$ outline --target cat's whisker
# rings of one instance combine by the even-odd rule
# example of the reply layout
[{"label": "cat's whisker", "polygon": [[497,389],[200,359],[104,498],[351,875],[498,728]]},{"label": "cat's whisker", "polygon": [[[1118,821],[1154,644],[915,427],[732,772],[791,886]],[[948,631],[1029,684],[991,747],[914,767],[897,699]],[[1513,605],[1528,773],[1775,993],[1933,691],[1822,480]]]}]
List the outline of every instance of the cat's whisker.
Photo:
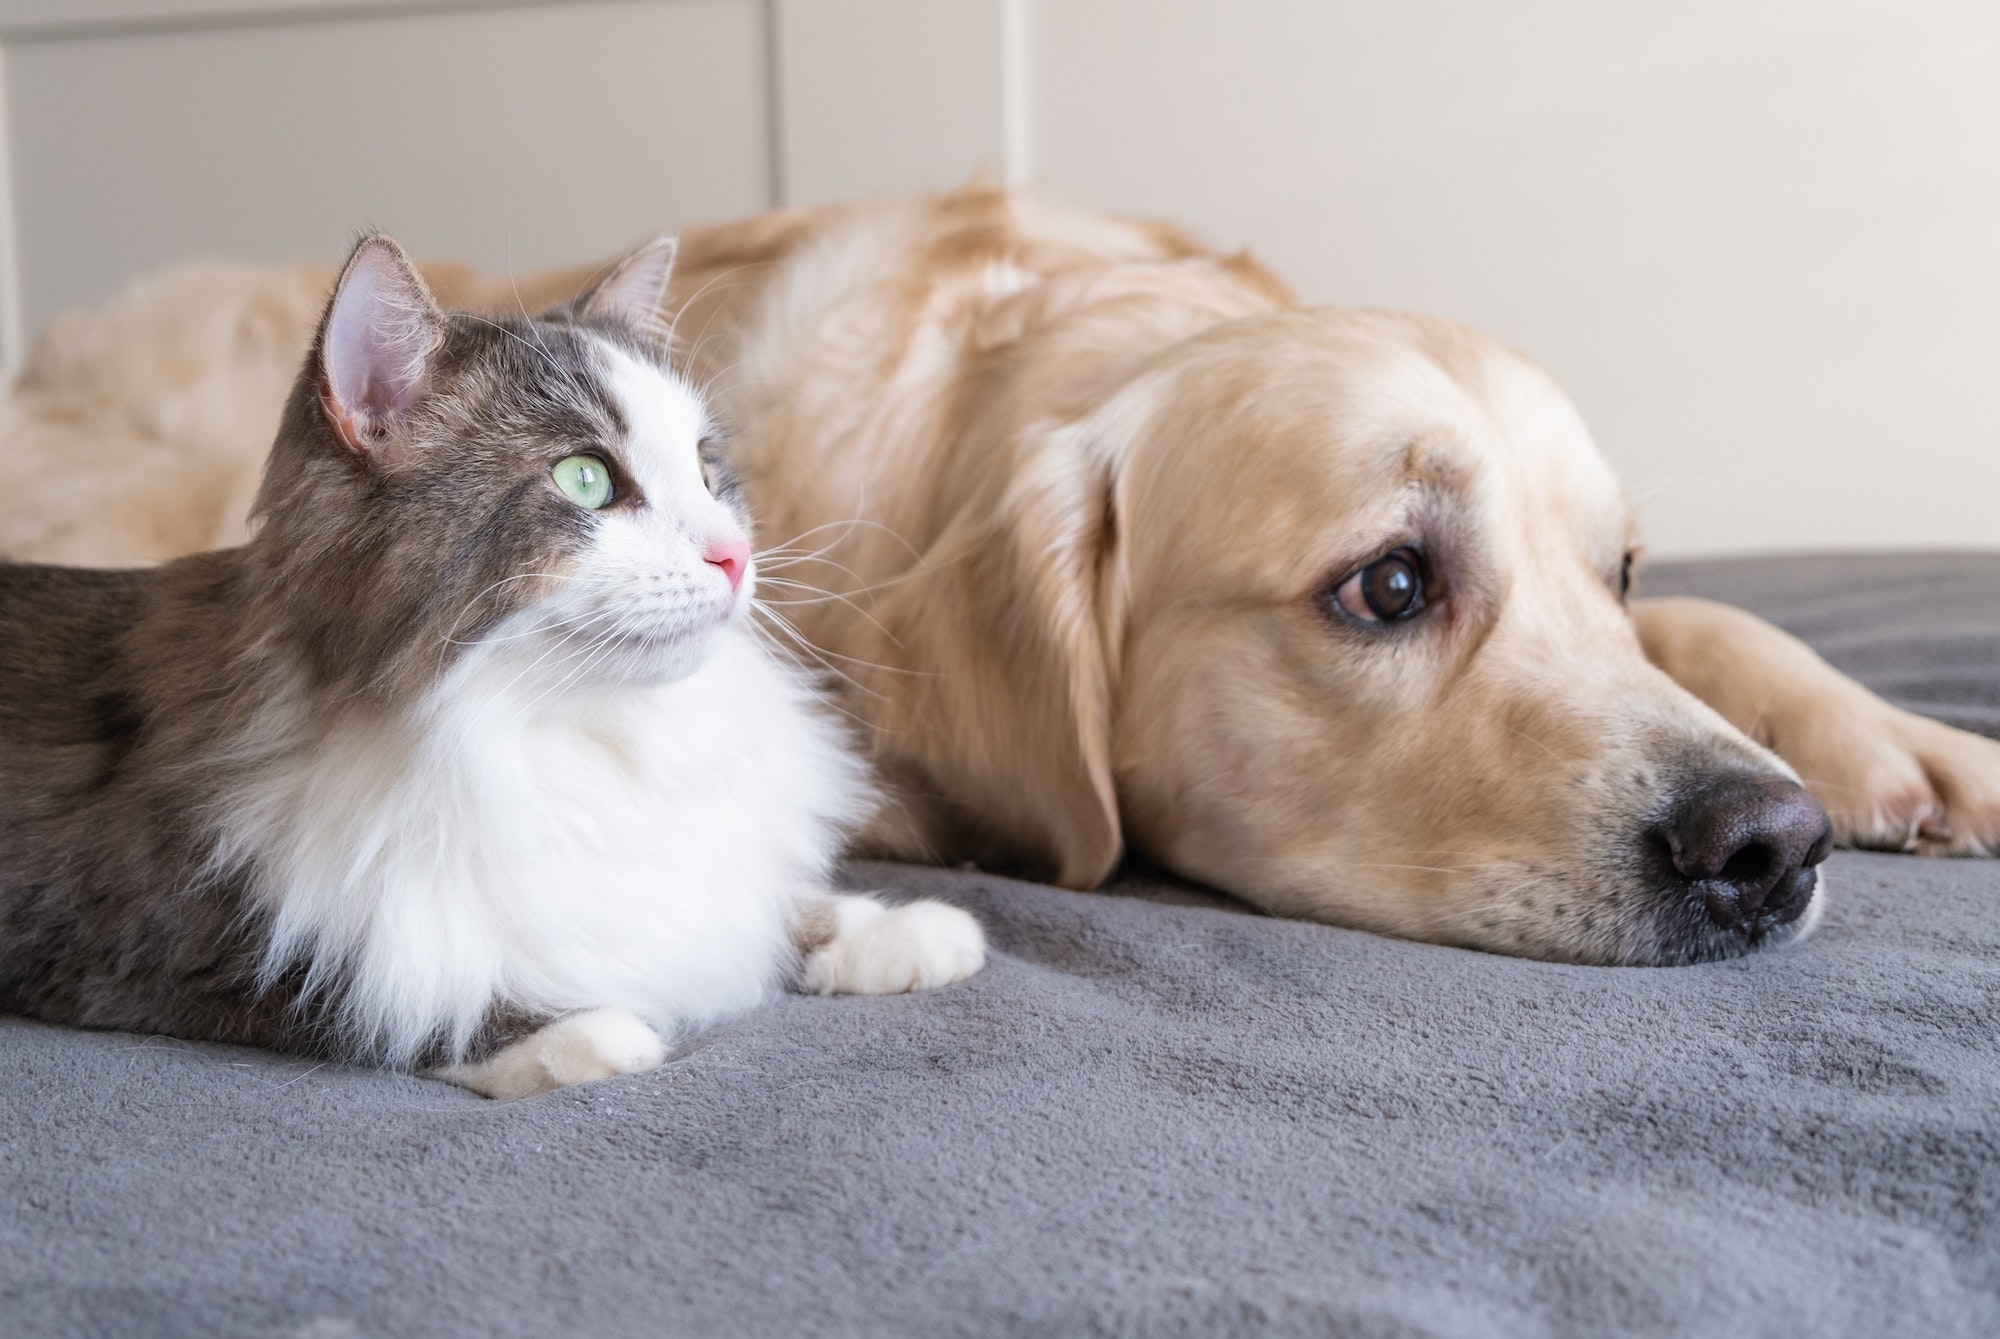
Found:
[{"label": "cat's whisker", "polygon": [[[771,622],[790,639],[793,645],[784,652],[793,657],[800,655],[808,657],[825,672],[836,677],[856,691],[885,702],[883,695],[867,687],[831,661],[786,619],[775,611],[760,603],[755,606],[755,611]],[[774,636],[770,628],[760,628],[768,636]],[[752,627],[759,626],[753,619]]]},{"label": "cat's whisker", "polygon": [[816,605],[836,602],[844,605],[880,632],[891,644],[901,647],[901,641],[866,608],[848,595],[781,578],[773,577],[760,579],[760,586],[766,582],[783,587],[787,586],[810,592],[812,594],[763,601],[770,605]]},{"label": "cat's whisker", "polygon": [[858,573],[838,560],[827,556],[839,541],[817,549],[773,550],[757,555],[755,560],[761,565],[780,570],[808,563],[814,563],[831,567],[843,572],[858,581],[862,579]]},{"label": "cat's whisker", "polygon": [[626,619],[620,619],[618,623],[572,651],[558,666],[567,665],[561,677],[538,693],[517,710],[516,719],[527,717],[545,700],[559,698],[573,684],[579,681],[617,645],[628,628]]},{"label": "cat's whisker", "polygon": [[496,697],[503,700],[513,687],[577,637],[581,633],[589,629],[592,625],[616,616],[618,611],[601,611],[574,626],[505,684]]},{"label": "cat's whisker", "polygon": [[485,325],[506,336],[541,359],[551,370],[559,375],[563,374],[563,369],[548,348],[538,340],[532,343],[500,322],[476,313],[463,313],[466,319]]},{"label": "cat's whisker", "polygon": [[501,636],[485,636],[471,639],[453,638],[441,638],[449,645],[469,647],[483,645],[498,645],[527,638],[562,627],[574,620],[566,618],[539,623],[522,631]]},{"label": "cat's whisker", "polygon": [[[933,569],[917,568],[889,577],[877,582],[862,585],[844,594],[858,598],[929,574]],[[822,595],[835,597],[838,593],[787,577],[770,577],[760,572],[758,577],[759,585],[774,583],[812,590]],[[778,570],[788,570],[782,567]]]},{"label": "cat's whisker", "polygon": [[792,554],[778,553],[774,556],[759,555],[756,559],[760,572],[779,572],[810,564],[830,567],[856,580],[861,581],[860,574],[835,559],[825,557],[823,552],[802,552]]},{"label": "cat's whisker", "polygon": [[[715,286],[746,271],[771,266],[774,262],[748,262],[727,268],[712,277],[691,295],[677,305],[673,319],[666,331],[667,342],[670,346],[677,333],[679,321],[684,313]],[[731,287],[746,286],[749,282],[746,278]],[[703,332],[704,335],[707,327],[705,322]],[[697,335],[697,344],[702,336]]]},{"label": "cat's whisker", "polygon": [[[708,341],[709,327],[721,310],[721,304],[704,319],[703,327],[685,356],[690,368],[698,366],[702,348]],[[722,373],[718,372],[703,379],[700,389],[705,397],[709,396],[712,387]],[[730,367],[742,366],[749,359],[742,359]],[[747,283],[729,286],[732,288],[747,287]]]},{"label": "cat's whisker", "polygon": [[[867,527],[877,530],[902,545],[908,556],[913,560],[921,560],[923,555],[900,532],[889,526],[865,517],[859,516],[823,523],[792,536],[786,545],[796,545],[828,529],[839,529],[843,531],[841,538],[845,538],[845,532],[857,527]],[[841,541],[837,538],[827,548]]]},{"label": "cat's whisker", "polygon": [[[908,667],[884,664],[814,646],[813,651],[814,657],[825,656],[835,658],[857,667],[873,670],[882,673],[899,675],[914,678],[933,678],[939,675],[938,671],[920,670]],[[770,617],[776,617],[775,611],[764,610]]]},{"label": "cat's whisker", "polygon": [[[731,268],[713,277],[677,308],[668,331],[670,346],[683,316],[704,295],[723,281],[745,271],[770,265],[774,262],[753,262]],[[717,316],[721,314],[728,304],[718,301],[703,321],[703,325],[686,353],[685,362],[690,370],[699,366],[702,350],[708,341],[710,328]],[[704,396],[711,399],[714,383],[721,374],[717,373],[704,378],[699,389]],[[743,279],[729,285],[723,292],[751,286],[751,280]]]},{"label": "cat's whisker", "polygon": [[[567,635],[558,646],[567,650],[551,669],[563,671],[561,677],[515,709],[510,719],[518,722],[529,716],[540,703],[568,688],[588,666],[585,662],[608,644],[615,644],[616,635],[630,615],[619,613],[608,633],[601,630],[579,645],[569,646],[575,634]],[[604,615],[593,621],[601,622],[609,615]]]},{"label": "cat's whisker", "polygon": [[[755,359],[746,356],[716,370],[704,378],[699,388],[704,398],[715,399],[716,389],[722,378],[738,368],[751,364]],[[690,357],[691,362],[695,355],[691,352]],[[746,381],[738,384],[750,384]]]},{"label": "cat's whisker", "polygon": [[[838,592],[762,570],[758,574],[759,585],[772,584],[811,591],[825,599],[785,599],[773,603],[822,603],[832,600],[840,601],[866,619],[894,644],[901,646],[900,640],[865,607],[856,602],[859,598],[927,574],[933,569],[919,566],[874,583],[865,583],[847,592]],[[859,574],[832,559],[809,559],[782,561],[772,565],[772,572],[783,572],[810,560],[834,567],[859,581]]]},{"label": "cat's whisker", "polygon": [[517,581],[534,579],[573,580],[569,574],[529,572],[516,574],[494,582],[467,601],[441,636],[441,642],[452,645],[475,645],[482,641],[507,640],[512,638],[478,638],[469,641],[457,638],[455,634],[473,608],[489,595],[507,585]]},{"label": "cat's whisker", "polygon": [[[884,664],[836,652],[817,646],[798,629],[791,621],[763,601],[752,601],[756,610],[780,625],[787,635],[796,640],[800,649],[825,665],[825,657],[839,659],[857,667],[887,673],[918,677],[933,677],[934,672]],[[829,671],[841,674],[842,678],[862,691],[869,691],[872,696],[878,696],[830,665],[826,665]]]},{"label": "cat's whisker", "polygon": [[[760,592],[771,586],[790,588],[808,592],[811,596],[816,597],[815,602],[828,599],[841,598],[812,584],[761,573],[757,581]],[[772,603],[796,603],[800,600],[788,598],[783,600],[773,600]]]},{"label": "cat's whisker", "polygon": [[858,572],[835,559],[825,556],[834,545],[830,544],[824,548],[814,551],[786,554],[782,551],[774,551],[779,555],[770,559],[760,554],[755,560],[758,564],[760,580],[765,573],[785,572],[808,564],[830,567],[859,583],[864,581]]},{"label": "cat's whisker", "polygon": [[727,404],[729,396],[737,390],[754,386],[767,386],[789,389],[790,383],[768,378],[744,377],[725,384],[718,384],[714,381],[704,382],[700,388],[702,395],[712,403]]},{"label": "cat's whisker", "polygon": [[515,300],[516,307],[545,357],[554,366],[554,356],[541,336],[532,314],[527,309],[518,284],[518,276],[512,263],[510,231],[508,238],[508,253],[506,259],[509,283]]},{"label": "cat's whisker", "polygon": [[[787,660],[793,659],[796,653],[782,643],[772,631],[751,619],[746,625],[750,630],[774,655]],[[838,712],[852,721],[866,734],[877,730],[870,722],[841,704],[835,695],[827,693],[822,695],[822,704]],[[819,667],[823,672],[836,675],[854,686],[857,691],[868,692],[832,666],[823,664]]]},{"label": "cat's whisker", "polygon": [[610,630],[599,633],[595,643],[583,651],[581,661],[555,685],[537,698],[537,702],[546,697],[558,695],[572,684],[585,678],[590,671],[616,651],[630,636],[646,628],[646,621],[628,612]]}]

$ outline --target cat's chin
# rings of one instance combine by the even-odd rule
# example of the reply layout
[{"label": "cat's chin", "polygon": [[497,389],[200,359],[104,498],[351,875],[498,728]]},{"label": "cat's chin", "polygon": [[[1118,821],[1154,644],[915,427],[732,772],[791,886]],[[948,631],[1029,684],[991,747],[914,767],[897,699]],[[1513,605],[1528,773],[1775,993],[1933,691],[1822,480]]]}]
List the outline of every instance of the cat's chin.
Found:
[{"label": "cat's chin", "polygon": [[734,609],[706,628],[677,630],[664,633],[633,633],[623,637],[603,654],[592,675],[607,681],[639,686],[667,684],[691,676],[712,658],[728,628],[736,621]]}]

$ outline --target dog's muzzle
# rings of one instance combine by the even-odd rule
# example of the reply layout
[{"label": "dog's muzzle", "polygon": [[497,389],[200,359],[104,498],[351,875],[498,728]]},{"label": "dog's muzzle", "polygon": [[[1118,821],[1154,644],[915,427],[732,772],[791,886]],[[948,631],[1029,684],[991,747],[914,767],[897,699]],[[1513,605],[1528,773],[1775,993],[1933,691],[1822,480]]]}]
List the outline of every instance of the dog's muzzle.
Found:
[{"label": "dog's muzzle", "polygon": [[1700,900],[1712,925],[1754,943],[1770,931],[1797,920],[1809,907],[1818,881],[1818,867],[1832,850],[1833,830],[1827,813],[1801,786],[1781,777],[1738,774],[1715,775],[1692,786],[1651,836],[1665,849],[1675,877],[1690,897]]}]

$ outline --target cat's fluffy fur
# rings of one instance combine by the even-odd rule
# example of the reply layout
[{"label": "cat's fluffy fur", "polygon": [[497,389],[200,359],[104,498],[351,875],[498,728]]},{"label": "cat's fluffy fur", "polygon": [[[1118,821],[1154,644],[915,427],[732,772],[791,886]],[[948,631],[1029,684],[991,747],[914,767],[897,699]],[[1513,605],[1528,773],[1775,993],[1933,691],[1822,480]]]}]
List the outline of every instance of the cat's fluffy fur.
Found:
[{"label": "cat's fluffy fur", "polygon": [[553,695],[512,656],[482,656],[405,716],[316,722],[279,694],[240,741],[272,759],[233,787],[219,814],[225,855],[256,866],[256,896],[271,918],[261,977],[274,984],[296,963],[312,964],[306,991],[337,990],[344,1032],[384,1059],[409,1064],[435,1043],[455,1057],[472,1045],[495,999],[544,1014],[616,1006],[668,1032],[756,1005],[792,965],[789,932],[800,896],[821,889],[848,830],[869,811],[866,775],[797,674],[764,653],[742,624],[726,630],[702,667],[672,684],[603,688]]},{"label": "cat's fluffy fur", "polygon": [[[137,573],[0,565],[0,1009],[85,1025],[148,1030],[421,1067],[504,1097],[657,1064],[668,1036],[758,1002],[791,972],[816,991],[891,991],[941,984],[976,971],[984,950],[970,917],[934,903],[892,909],[827,890],[830,864],[875,799],[863,765],[797,670],[759,647],[742,615],[754,585],[741,506],[699,396],[672,372],[646,324],[666,283],[671,244],[644,248],[575,305],[535,323],[442,315],[392,242],[370,238],[350,261],[288,408],[257,504],[262,524],[248,546]],[[551,466],[579,453],[601,461],[614,483],[609,503],[588,507],[561,493]]]}]

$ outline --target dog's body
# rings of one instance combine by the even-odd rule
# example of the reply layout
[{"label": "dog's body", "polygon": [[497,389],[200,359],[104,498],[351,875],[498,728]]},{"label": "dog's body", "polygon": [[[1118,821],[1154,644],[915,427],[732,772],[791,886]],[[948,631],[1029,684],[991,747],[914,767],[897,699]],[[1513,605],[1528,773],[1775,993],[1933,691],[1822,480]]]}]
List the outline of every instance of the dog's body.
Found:
[{"label": "dog's body", "polygon": [[[874,851],[907,858],[998,862],[1089,888],[1130,849],[1279,912],[1504,951],[1586,961],[1673,962],[1739,951],[1809,925],[1825,821],[1789,781],[1801,776],[1853,844],[1979,855],[2000,849],[2000,746],[1888,708],[1766,624],[1699,601],[1622,602],[1632,546],[1626,505],[1573,410],[1541,371],[1489,339],[1446,322],[1388,313],[1304,309],[1256,263],[1210,254],[1179,234],[997,193],[969,192],[934,201],[782,213],[685,234],[677,287],[680,343],[737,430],[736,459],[767,537],[799,538],[797,631],[839,678],[897,801],[869,836]],[[177,517],[178,531],[115,522],[117,499],[83,508],[16,502],[0,538],[18,557],[138,561],[234,536],[181,534],[234,516],[264,443],[213,424],[254,420],[265,367],[288,366],[306,340],[280,309],[318,301],[307,274],[186,278],[182,284],[236,285],[249,325],[178,313],[165,287],[54,332],[10,406],[8,475],[19,479],[75,437],[117,442],[134,514]],[[580,290],[588,271],[496,282],[439,266],[428,273],[447,303],[532,309]],[[203,471],[163,498],[164,459],[195,439]],[[123,412],[64,401],[84,379],[118,386]],[[181,435],[145,430],[163,405],[187,420]],[[190,319],[223,346],[189,349]],[[116,487],[106,460],[92,487]]]}]

